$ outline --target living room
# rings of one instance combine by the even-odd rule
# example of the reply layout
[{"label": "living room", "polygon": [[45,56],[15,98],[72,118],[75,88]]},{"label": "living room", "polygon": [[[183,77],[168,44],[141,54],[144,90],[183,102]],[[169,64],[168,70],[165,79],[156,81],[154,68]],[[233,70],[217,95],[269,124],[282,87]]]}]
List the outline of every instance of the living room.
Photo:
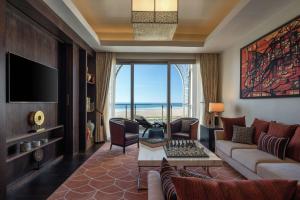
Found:
[{"label": "living room", "polygon": [[183,0],[65,0],[61,1],[45,0],[0,0],[0,129],[0,172],[3,176],[0,180],[0,199],[190,199],[300,199],[300,103],[300,2],[296,0],[264,0],[260,1],[242,0]]}]

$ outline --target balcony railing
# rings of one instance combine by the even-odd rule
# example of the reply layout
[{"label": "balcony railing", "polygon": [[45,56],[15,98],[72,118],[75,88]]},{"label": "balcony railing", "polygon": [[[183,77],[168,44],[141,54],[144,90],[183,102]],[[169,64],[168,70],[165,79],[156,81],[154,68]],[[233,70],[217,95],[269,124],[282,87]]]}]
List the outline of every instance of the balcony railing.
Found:
[{"label": "balcony railing", "polygon": [[[166,122],[167,120],[167,104],[161,103],[138,103],[133,105],[134,107],[134,115],[138,115],[143,116],[149,121],[151,122],[160,121]],[[170,109],[170,120],[172,121],[179,118],[184,117],[188,117],[190,112],[190,105],[188,104],[176,103],[172,103]],[[119,103],[115,104],[115,117],[131,118],[130,117],[131,104],[122,103]]]}]

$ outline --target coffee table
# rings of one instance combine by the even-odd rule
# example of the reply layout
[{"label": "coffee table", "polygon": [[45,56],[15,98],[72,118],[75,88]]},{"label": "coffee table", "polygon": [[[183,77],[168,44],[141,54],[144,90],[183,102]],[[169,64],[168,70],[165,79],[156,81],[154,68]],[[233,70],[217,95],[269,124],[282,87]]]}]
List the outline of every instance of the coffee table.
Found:
[{"label": "coffee table", "polygon": [[211,176],[209,169],[211,167],[219,167],[223,166],[223,161],[217,156],[197,141],[196,144],[197,146],[202,147],[209,157],[201,158],[167,158],[165,151],[162,146],[160,147],[155,148],[151,148],[145,145],[141,144],[140,143],[138,158],[138,179],[137,181],[138,185],[138,189],[147,189],[145,188],[141,188],[140,185],[141,172],[141,168],[146,167],[159,167],[161,166],[161,162],[164,157],[166,158],[172,167],[173,165],[176,169],[190,167],[203,167],[206,171],[209,176]]}]

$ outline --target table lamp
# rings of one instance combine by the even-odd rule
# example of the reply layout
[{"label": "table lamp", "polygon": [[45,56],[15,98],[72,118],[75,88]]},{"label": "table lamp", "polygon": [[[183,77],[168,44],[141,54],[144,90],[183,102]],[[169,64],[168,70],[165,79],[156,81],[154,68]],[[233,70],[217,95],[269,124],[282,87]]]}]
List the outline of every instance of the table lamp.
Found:
[{"label": "table lamp", "polygon": [[218,124],[218,118],[220,113],[224,112],[224,103],[220,103],[212,102],[213,103],[209,103],[209,112],[212,113],[213,113],[214,120],[213,121],[213,126],[219,125]]}]

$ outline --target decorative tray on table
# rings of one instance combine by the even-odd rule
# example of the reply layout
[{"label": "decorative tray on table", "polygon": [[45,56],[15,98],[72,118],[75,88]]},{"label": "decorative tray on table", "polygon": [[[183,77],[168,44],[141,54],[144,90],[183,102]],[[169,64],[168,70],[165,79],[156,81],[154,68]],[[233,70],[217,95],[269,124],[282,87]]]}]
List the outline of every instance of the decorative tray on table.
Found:
[{"label": "decorative tray on table", "polygon": [[140,143],[152,148],[154,148],[162,146],[166,144],[167,143],[167,139],[159,138],[148,138],[144,139],[140,138]]},{"label": "decorative tray on table", "polygon": [[198,158],[207,158],[209,157],[207,153],[205,152],[203,147],[201,147],[197,146],[194,140],[170,140],[164,145],[164,149],[167,157],[170,158],[179,158],[183,157]]}]

